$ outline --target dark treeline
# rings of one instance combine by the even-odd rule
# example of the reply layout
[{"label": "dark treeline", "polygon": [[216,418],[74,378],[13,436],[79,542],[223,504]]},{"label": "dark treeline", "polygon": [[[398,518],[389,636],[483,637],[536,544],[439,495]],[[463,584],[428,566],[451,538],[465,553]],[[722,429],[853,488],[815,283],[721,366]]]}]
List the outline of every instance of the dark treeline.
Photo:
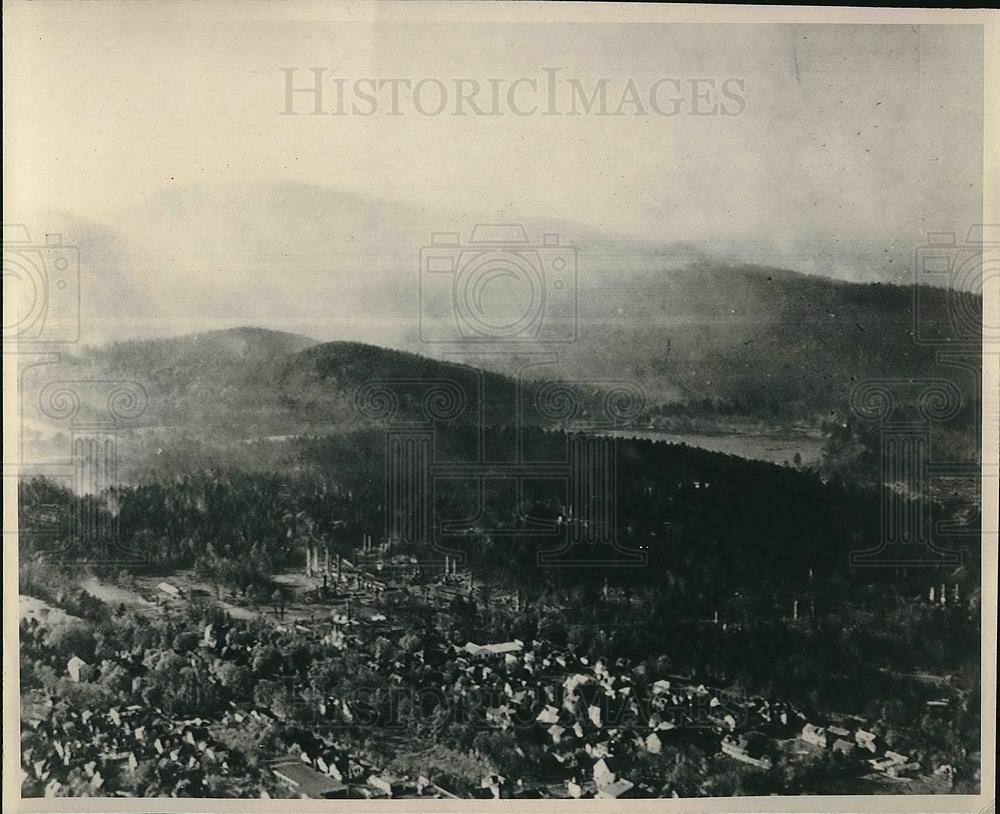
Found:
[{"label": "dark treeline", "polygon": [[[541,475],[524,480],[519,496],[511,479],[444,478],[435,483],[433,539],[395,543],[393,552],[441,560],[446,549],[461,554],[479,578],[533,595],[551,586],[599,588],[605,580],[631,590],[654,587],[669,613],[704,619],[719,610],[732,621],[789,616],[797,599],[802,615],[818,597],[852,597],[873,610],[889,592],[924,593],[943,579],[936,569],[912,569],[906,576],[891,568],[850,568],[850,552],[874,547],[880,536],[880,506],[877,492],[801,471],[680,446],[625,439],[616,443],[616,479],[607,498],[614,503],[617,522],[594,544],[558,550],[572,534],[593,535],[597,528],[582,529],[581,513],[561,476]],[[71,519],[84,503],[90,514],[102,514],[125,557],[155,568],[206,567],[212,560],[230,565],[229,583],[301,564],[308,541],[352,556],[363,531],[380,538],[386,526],[385,434],[367,430],[345,436],[288,440],[286,463],[272,472],[221,466],[80,499],[44,479],[21,483],[22,556],[56,550],[62,559],[99,561],[105,554],[74,540]],[[514,460],[519,443],[521,458],[542,465],[566,460],[571,437],[558,432],[497,430],[485,435],[492,460]],[[473,429],[449,428],[437,435],[434,467],[446,476],[448,464],[478,460],[482,438]],[[960,572],[946,577],[966,597],[978,587],[978,558],[973,546]],[[600,491],[595,481],[582,491],[592,496]],[[476,518],[454,528],[443,521]],[[627,565],[634,556],[645,557],[645,565]],[[599,567],[577,567],[582,558]],[[40,523],[51,531],[32,535]]]}]

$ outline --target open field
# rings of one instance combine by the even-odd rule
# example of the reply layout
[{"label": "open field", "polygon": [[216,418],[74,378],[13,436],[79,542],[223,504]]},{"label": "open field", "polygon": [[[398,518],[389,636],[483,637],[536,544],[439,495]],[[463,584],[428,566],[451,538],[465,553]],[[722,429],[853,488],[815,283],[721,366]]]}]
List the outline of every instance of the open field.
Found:
[{"label": "open field", "polygon": [[20,621],[33,619],[50,626],[82,621],[77,617],[70,615],[61,609],[50,605],[44,601],[35,597],[20,595],[18,604]]}]

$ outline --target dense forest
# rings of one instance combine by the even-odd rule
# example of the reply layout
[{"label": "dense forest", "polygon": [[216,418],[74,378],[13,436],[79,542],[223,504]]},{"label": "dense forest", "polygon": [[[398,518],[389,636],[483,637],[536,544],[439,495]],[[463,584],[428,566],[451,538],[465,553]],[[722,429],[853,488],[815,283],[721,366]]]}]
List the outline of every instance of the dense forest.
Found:
[{"label": "dense forest", "polygon": [[[689,614],[704,614],[742,589],[777,606],[830,579],[844,579],[856,590],[886,580],[880,571],[850,570],[849,553],[873,547],[880,537],[880,505],[877,491],[834,479],[827,482],[814,472],[756,462],[688,447],[635,440],[604,440],[615,457],[614,522],[592,553],[611,566],[644,559],[645,568],[612,568],[599,576],[633,586],[656,585],[685,605]],[[116,528],[119,547],[155,567],[189,567],[205,555],[258,560],[266,572],[300,562],[305,535],[349,554],[357,545],[362,532],[384,535],[387,492],[384,433],[363,431],[337,436],[257,443],[245,454],[268,461],[263,471],[222,466],[109,490],[104,496],[75,497],[44,480],[24,481],[21,487],[22,515],[29,530],[35,516],[59,508],[69,518],[76,502],[94,502]],[[558,432],[497,430],[489,435],[495,462],[512,461],[518,453],[529,461],[518,495],[509,478],[495,473],[457,479],[452,468],[476,465],[483,440],[473,428],[453,427],[435,437],[434,465],[443,473],[434,493],[435,540],[397,540],[396,552],[425,558],[450,550],[476,569],[529,589],[553,580],[584,581],[598,578],[584,569],[559,567],[559,556],[545,558],[573,537],[573,498],[564,473],[552,467],[565,462],[577,436]],[[965,550],[964,589],[978,585],[978,551]],[[53,536],[48,532],[33,543],[29,534],[22,549],[26,556]],[[937,519],[953,517],[955,506],[934,506]],[[955,530],[954,541],[976,530],[969,526]],[[68,551],[67,555],[87,560],[88,552]],[[936,577],[929,573],[921,585],[933,585]]]}]

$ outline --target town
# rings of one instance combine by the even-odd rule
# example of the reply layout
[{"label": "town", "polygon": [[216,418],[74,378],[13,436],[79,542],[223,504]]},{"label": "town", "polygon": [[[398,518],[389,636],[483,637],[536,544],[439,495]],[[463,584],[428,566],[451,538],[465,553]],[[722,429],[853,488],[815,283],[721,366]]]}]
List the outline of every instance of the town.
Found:
[{"label": "town", "polygon": [[[454,638],[454,619],[483,606],[482,587],[452,559],[432,565],[390,553],[390,546],[364,533],[352,559],[308,546],[294,590],[254,614],[169,578],[112,592],[115,598],[138,594],[135,605],[112,607],[78,587],[61,595],[64,612],[51,607],[22,620],[22,758],[26,796],[102,795],[345,798],[469,797],[498,798],[613,798],[744,794],[865,788],[882,791],[949,791],[956,779],[953,765],[910,755],[861,716],[833,713],[731,687],[713,687],[688,670],[657,660],[612,659],[553,643],[542,636],[476,642]],[[524,599],[519,594],[489,596],[491,620],[520,612]],[[955,694],[924,700],[926,710],[952,712],[962,699]],[[945,602],[943,585],[929,601]]]}]

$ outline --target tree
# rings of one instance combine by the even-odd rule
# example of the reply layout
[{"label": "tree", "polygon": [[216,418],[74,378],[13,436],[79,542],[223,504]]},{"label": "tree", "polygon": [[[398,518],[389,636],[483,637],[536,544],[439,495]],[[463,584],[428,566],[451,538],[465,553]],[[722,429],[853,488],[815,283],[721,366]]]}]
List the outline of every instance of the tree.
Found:
[{"label": "tree", "polygon": [[76,656],[88,662],[93,659],[96,646],[96,641],[94,635],[87,627],[77,624],[66,624],[52,629],[47,638],[47,644],[60,659],[67,660],[72,657]]},{"label": "tree", "polygon": [[393,646],[390,640],[383,636],[379,636],[374,640],[373,650],[376,660],[383,661],[392,656]]},{"label": "tree", "polygon": [[102,662],[100,683],[109,694],[113,697],[123,697],[131,690],[131,678],[128,671],[121,665],[111,662]]},{"label": "tree", "polygon": [[283,621],[286,601],[286,598],[284,592],[279,586],[273,590],[270,596],[270,600],[275,609],[275,611]]},{"label": "tree", "polygon": [[267,676],[275,674],[279,672],[282,664],[282,658],[280,652],[272,645],[259,645],[253,650],[251,665],[254,674],[258,676]]},{"label": "tree", "polygon": [[175,636],[172,643],[172,649],[179,653],[185,653],[193,651],[198,647],[199,639],[197,632],[193,631],[182,631]]},{"label": "tree", "polygon": [[265,679],[255,682],[253,693],[253,700],[256,707],[263,709],[271,709],[273,705],[274,699],[281,685],[274,681]]},{"label": "tree", "polygon": [[553,643],[560,646],[565,645],[567,640],[567,635],[565,627],[557,618],[551,615],[547,615],[539,621],[538,632],[540,637]]},{"label": "tree", "polygon": [[251,693],[253,686],[253,675],[247,667],[226,661],[217,660],[214,670],[220,684],[238,698],[243,698]]}]

